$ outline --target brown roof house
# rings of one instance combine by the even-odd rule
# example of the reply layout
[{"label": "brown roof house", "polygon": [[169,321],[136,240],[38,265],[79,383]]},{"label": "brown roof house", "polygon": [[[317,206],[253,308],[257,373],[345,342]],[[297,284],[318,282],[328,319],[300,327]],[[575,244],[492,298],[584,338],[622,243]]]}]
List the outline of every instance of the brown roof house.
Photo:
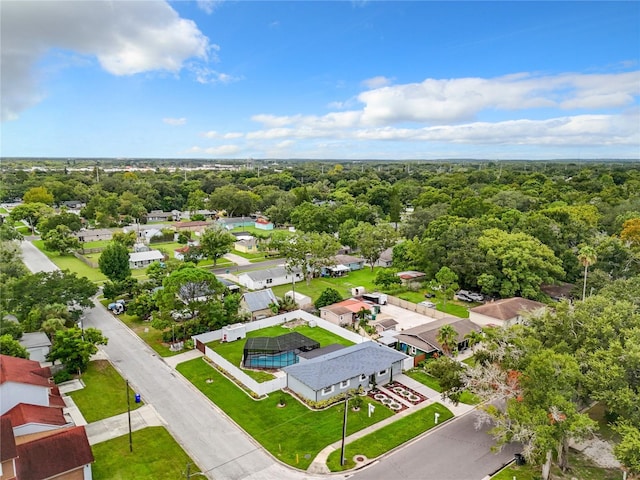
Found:
[{"label": "brown roof house", "polygon": [[349,299],[327,306],[320,308],[320,314],[321,318],[339,326],[353,326],[357,318],[357,313],[361,310],[371,310],[372,306],[371,305],[356,299]]},{"label": "brown roof house", "polygon": [[51,373],[48,367],[43,368],[35,361],[0,355],[0,457],[1,463],[0,480],[12,479],[25,480],[92,480],[91,464],[94,460],[84,427],[75,427],[70,419],[63,412],[64,402],[60,396],[58,389],[51,380]]},{"label": "brown roof house", "polygon": [[91,465],[94,459],[84,426],[77,426],[53,431],[34,438],[28,436],[16,438],[18,458],[17,462],[17,480],[25,479],[34,480],[92,480]]},{"label": "brown roof house", "polygon": [[496,326],[507,327],[517,323],[521,323],[523,319],[523,315],[527,313],[536,313],[544,310],[547,306],[543,303],[519,297],[515,297],[486,303],[483,305],[469,309],[469,320],[480,326]]},{"label": "brown roof house", "polygon": [[468,348],[469,344],[468,339],[464,337],[472,331],[480,332],[481,328],[467,319],[455,317],[445,317],[403,331],[395,336],[398,341],[399,349],[408,354],[414,357],[414,365],[416,365],[428,356],[432,356],[436,353],[443,353],[443,347],[437,339],[440,328],[446,325],[450,325],[457,333],[457,350],[460,351]]}]

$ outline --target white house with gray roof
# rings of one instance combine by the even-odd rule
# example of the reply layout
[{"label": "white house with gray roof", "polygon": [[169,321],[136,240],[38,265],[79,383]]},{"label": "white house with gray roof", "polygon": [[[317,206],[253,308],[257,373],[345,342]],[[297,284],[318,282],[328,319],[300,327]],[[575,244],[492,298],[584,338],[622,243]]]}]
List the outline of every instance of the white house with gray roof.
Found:
[{"label": "white house with gray roof", "polygon": [[131,269],[135,269],[144,268],[150,265],[156,261],[164,261],[164,255],[158,250],[149,250],[151,251],[129,253],[129,264]]},{"label": "white house with gray roof", "polygon": [[274,315],[273,311],[271,309],[271,305],[279,303],[277,298],[271,289],[267,288],[268,289],[252,292],[247,292],[243,294],[240,304],[240,310],[251,314],[251,319],[255,320]]},{"label": "white house with gray roof", "polygon": [[393,377],[401,374],[403,361],[408,358],[405,354],[373,341],[368,341],[335,351],[283,368],[287,376],[287,387],[304,399],[315,402],[325,401],[360,387],[366,388],[371,384],[383,385],[392,381]]},{"label": "white house with gray roof", "polygon": [[303,281],[303,276],[300,269],[293,269],[293,272],[289,272],[285,266],[277,266],[272,268],[241,273],[238,277],[238,282],[243,286],[251,290],[259,290],[264,288],[293,283],[295,276],[295,282]]}]

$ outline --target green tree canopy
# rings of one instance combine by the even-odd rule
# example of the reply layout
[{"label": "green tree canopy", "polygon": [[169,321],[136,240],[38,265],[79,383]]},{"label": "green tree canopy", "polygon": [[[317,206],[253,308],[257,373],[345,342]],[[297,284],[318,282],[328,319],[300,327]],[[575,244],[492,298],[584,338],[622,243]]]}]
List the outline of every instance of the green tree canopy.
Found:
[{"label": "green tree canopy", "polygon": [[123,244],[115,242],[111,242],[102,252],[99,259],[99,265],[100,271],[112,281],[120,281],[129,277],[131,273],[129,262],[129,251]]},{"label": "green tree canopy", "polygon": [[200,241],[200,246],[201,252],[205,254],[209,259],[213,260],[215,266],[218,260],[230,251],[237,238],[223,228],[208,228],[202,235]]},{"label": "green tree canopy", "polygon": [[93,328],[82,329],[75,327],[64,330],[59,330],[55,333],[50,351],[47,357],[48,361],[53,361],[60,360],[69,372],[85,372],[91,357],[98,351],[97,345],[107,345],[108,339],[102,335],[100,330]]},{"label": "green tree canopy", "polygon": [[15,357],[28,359],[29,355],[26,349],[16,340],[9,334],[0,335],[0,352],[4,355]]}]

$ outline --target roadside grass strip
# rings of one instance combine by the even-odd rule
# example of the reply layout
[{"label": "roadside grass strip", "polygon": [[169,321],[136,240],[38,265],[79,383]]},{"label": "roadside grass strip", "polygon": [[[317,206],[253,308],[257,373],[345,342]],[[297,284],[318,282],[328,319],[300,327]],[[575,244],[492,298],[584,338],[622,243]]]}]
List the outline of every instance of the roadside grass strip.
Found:
[{"label": "roadside grass strip", "polygon": [[[357,465],[353,458],[361,455],[371,460],[411,440],[435,426],[435,413],[439,414],[438,424],[454,417],[453,413],[440,403],[434,403],[359,439],[345,446],[345,465],[340,465],[341,457],[341,450],[337,449],[330,454],[327,461],[328,468],[333,472],[351,469]],[[351,412],[349,412],[349,421],[351,418]]]},{"label": "roadside grass strip", "polygon": [[92,466],[93,480],[173,480],[185,477],[187,464],[191,464],[190,471],[192,475],[199,470],[190,458],[168,432],[164,427],[149,427],[132,433],[133,452],[130,452],[128,435],[123,436],[91,446],[96,461]]},{"label": "roadside grass strip", "polygon": [[[83,389],[71,392],[67,395],[71,396],[87,422],[90,423],[127,412],[127,390],[125,381],[107,360],[97,360],[90,362],[87,370],[81,378],[85,385]],[[134,391],[129,387],[130,405],[132,411],[143,405],[134,401]]]},{"label": "roadside grass strip", "polygon": [[[313,411],[285,392],[278,391],[259,401],[253,399],[240,388],[200,357],[177,365],[177,370],[269,452],[284,463],[303,470],[307,469],[319,452],[328,445],[341,439],[344,410],[344,401],[322,411]],[[362,407],[359,412],[348,411],[347,436],[393,415],[392,411],[372,399],[365,399]],[[368,402],[376,407],[372,417],[368,417]],[[287,406],[281,408],[277,406],[282,397]]]}]

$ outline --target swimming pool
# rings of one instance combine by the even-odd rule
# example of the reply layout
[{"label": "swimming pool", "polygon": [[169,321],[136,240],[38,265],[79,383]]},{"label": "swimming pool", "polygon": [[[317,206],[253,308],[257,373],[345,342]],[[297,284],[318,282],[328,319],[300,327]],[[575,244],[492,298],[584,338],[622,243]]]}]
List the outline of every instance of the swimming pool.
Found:
[{"label": "swimming pool", "polygon": [[264,354],[250,355],[244,362],[244,366],[250,368],[260,368],[273,369],[280,368],[297,363],[298,363],[298,356],[292,351],[291,351],[274,354]]}]

